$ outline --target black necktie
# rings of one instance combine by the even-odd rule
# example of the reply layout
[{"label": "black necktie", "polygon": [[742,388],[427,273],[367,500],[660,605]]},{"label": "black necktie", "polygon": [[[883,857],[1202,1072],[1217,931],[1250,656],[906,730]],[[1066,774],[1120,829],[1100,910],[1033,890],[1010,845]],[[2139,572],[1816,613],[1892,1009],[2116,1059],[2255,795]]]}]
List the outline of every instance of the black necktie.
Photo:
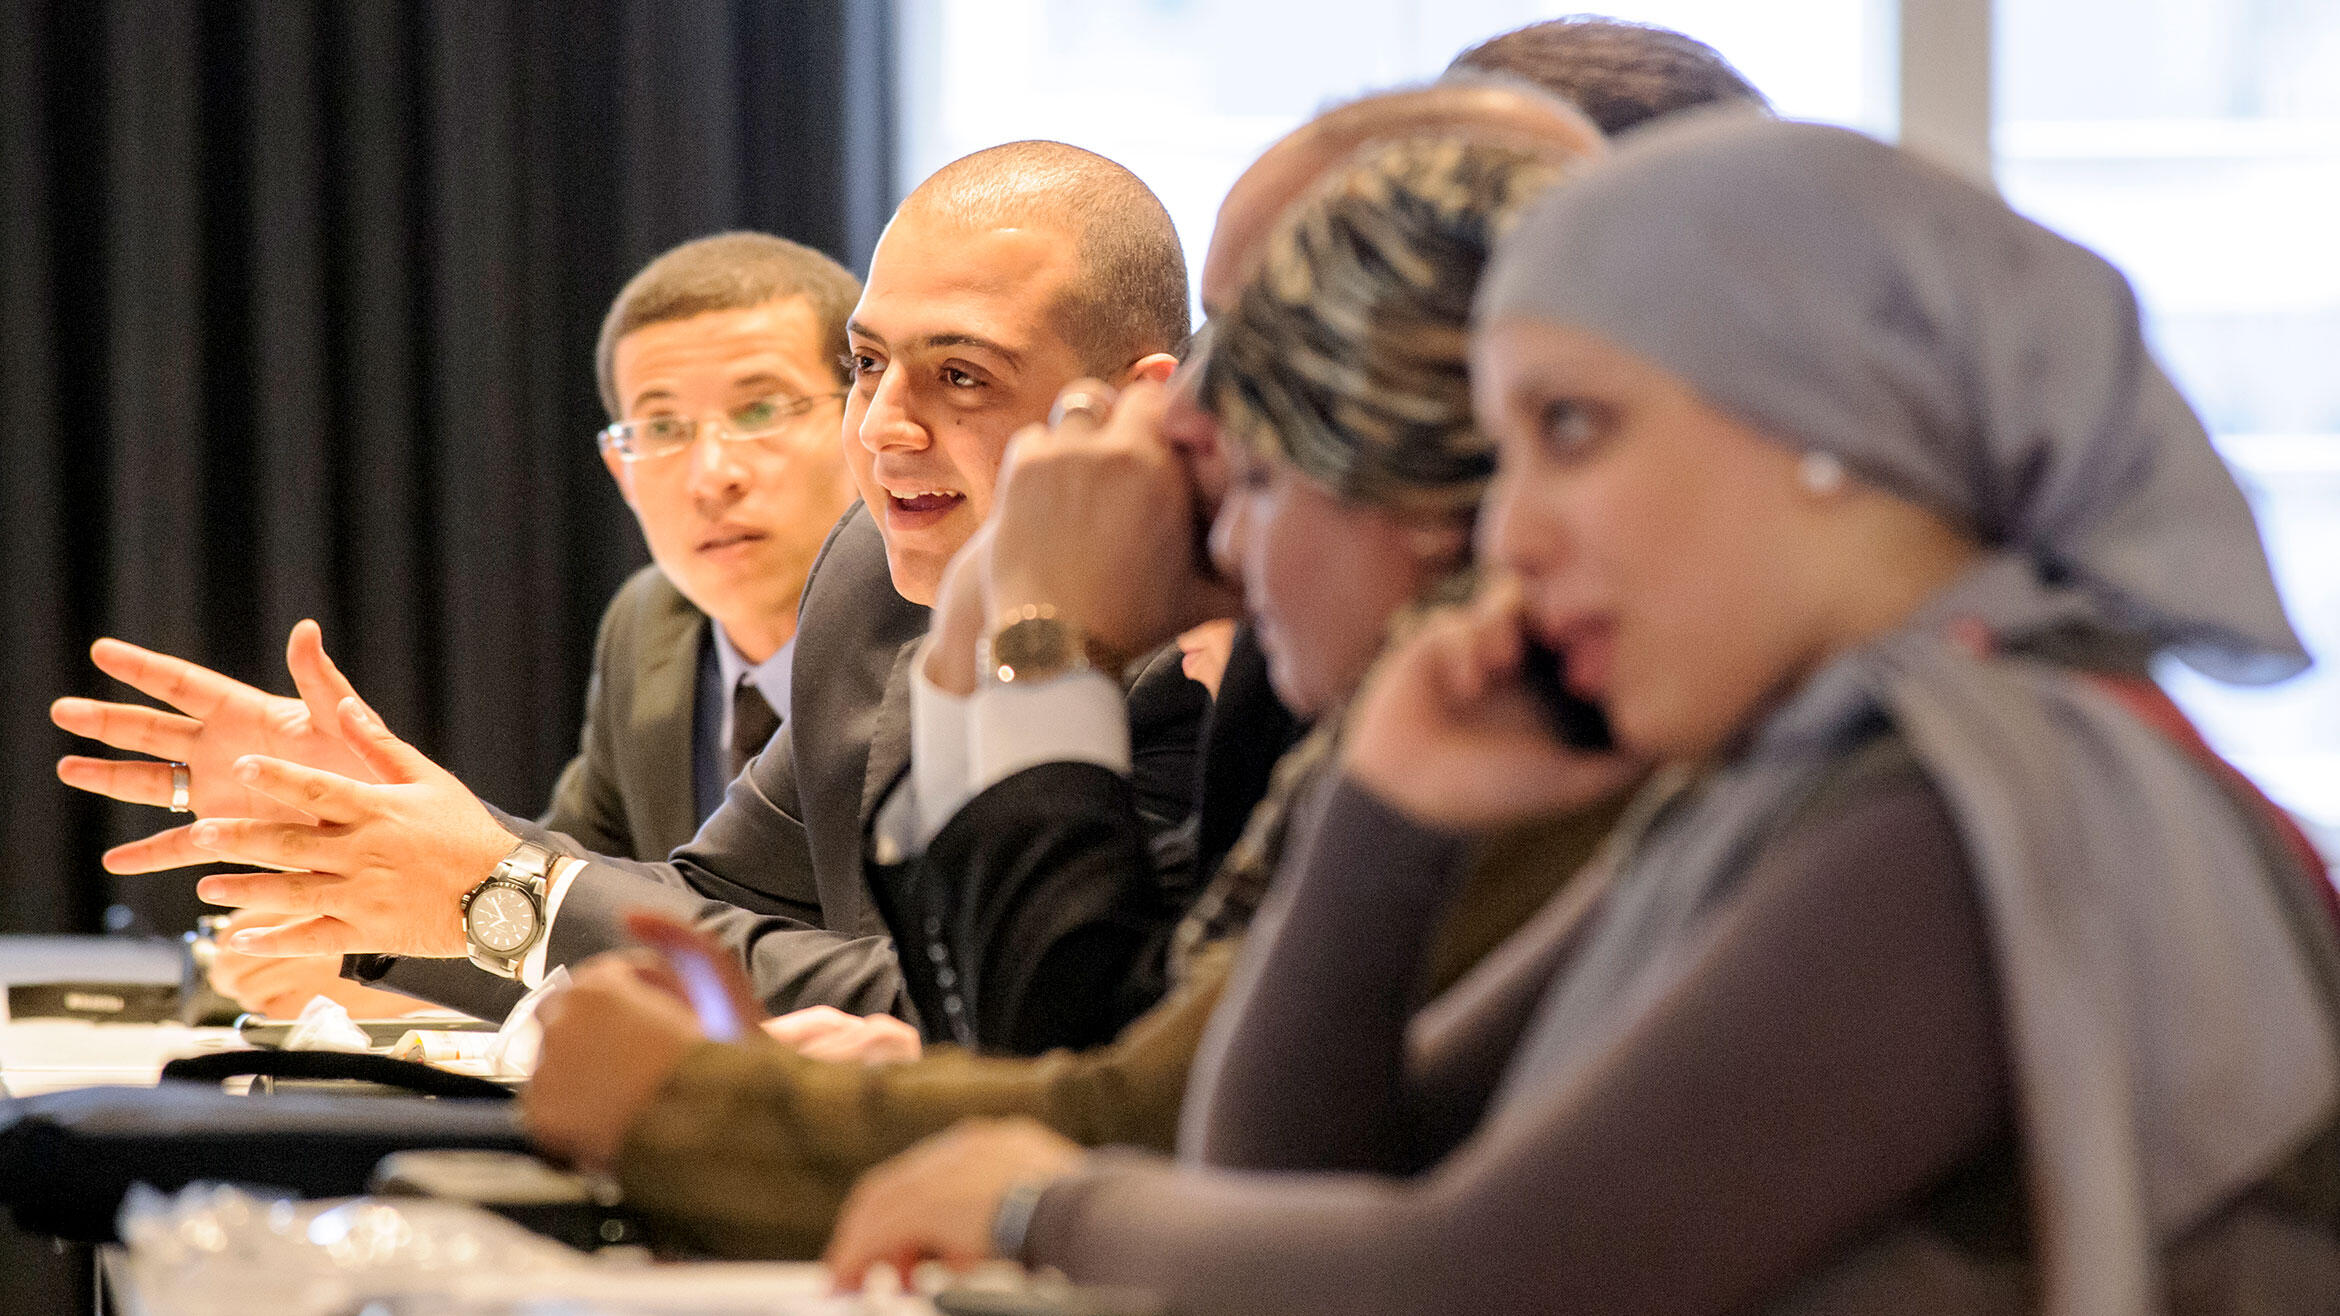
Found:
[{"label": "black necktie", "polygon": [[740,774],[753,756],[760,752],[778,728],[781,720],[764,696],[751,680],[743,677],[734,694],[733,722],[729,746],[727,782]]}]

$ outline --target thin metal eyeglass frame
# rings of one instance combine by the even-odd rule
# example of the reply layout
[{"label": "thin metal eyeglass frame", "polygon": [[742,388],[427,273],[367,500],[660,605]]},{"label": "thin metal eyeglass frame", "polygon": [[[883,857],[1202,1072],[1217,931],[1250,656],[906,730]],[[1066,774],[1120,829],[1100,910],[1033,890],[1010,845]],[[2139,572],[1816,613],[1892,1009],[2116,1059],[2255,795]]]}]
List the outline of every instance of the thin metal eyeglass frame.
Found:
[{"label": "thin metal eyeglass frame", "polygon": [[705,429],[712,428],[721,442],[759,442],[778,435],[792,422],[810,413],[823,403],[844,399],[850,390],[840,390],[797,398],[777,416],[769,428],[751,432],[741,432],[720,419],[686,418],[691,427],[689,439],[659,452],[637,452],[623,433],[641,422],[627,421],[616,422],[595,433],[596,445],[605,451],[615,451],[621,460],[631,463],[660,460],[689,450]]}]

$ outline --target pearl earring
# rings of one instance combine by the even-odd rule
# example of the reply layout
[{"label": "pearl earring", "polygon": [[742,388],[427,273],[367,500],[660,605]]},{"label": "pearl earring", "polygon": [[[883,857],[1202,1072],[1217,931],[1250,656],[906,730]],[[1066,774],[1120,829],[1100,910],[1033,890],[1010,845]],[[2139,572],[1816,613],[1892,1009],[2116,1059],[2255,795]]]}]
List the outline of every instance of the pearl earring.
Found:
[{"label": "pearl earring", "polygon": [[1817,498],[1831,497],[1841,492],[1848,480],[1848,473],[1842,461],[1833,454],[1820,451],[1810,451],[1803,455],[1798,465],[1797,474],[1798,484],[1808,493]]}]

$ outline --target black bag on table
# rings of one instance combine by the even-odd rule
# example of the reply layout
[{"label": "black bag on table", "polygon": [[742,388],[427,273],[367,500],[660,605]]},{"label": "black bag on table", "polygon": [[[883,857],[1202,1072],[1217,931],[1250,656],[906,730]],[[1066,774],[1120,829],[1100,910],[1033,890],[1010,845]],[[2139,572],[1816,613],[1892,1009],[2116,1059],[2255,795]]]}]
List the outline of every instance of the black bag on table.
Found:
[{"label": "black bag on table", "polygon": [[[382,1056],[325,1052],[225,1052],[172,1063],[157,1087],[93,1087],[0,1101],[0,1199],[23,1230],[87,1242],[116,1242],[115,1217],[131,1184],[142,1182],[169,1193],[201,1180],[286,1190],[303,1198],[362,1194],[378,1161],[396,1151],[435,1148],[527,1150],[507,1088]],[[340,1081],[376,1094],[386,1087],[436,1094],[434,1101],[318,1089],[250,1096],[224,1092],[219,1079],[259,1071],[276,1081]]]}]

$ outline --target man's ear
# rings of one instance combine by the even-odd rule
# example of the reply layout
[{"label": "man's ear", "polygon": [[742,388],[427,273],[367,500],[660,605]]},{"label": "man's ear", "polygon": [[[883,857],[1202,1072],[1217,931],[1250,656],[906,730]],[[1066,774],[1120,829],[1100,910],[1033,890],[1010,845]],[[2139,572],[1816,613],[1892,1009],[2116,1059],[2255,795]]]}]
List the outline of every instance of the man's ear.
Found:
[{"label": "man's ear", "polygon": [[612,447],[601,447],[600,454],[605,466],[630,509],[635,506],[628,465]]},{"label": "man's ear", "polygon": [[1129,384],[1142,380],[1148,380],[1158,384],[1165,384],[1179,364],[1177,358],[1167,353],[1154,353],[1138,359],[1124,373],[1119,385],[1125,387]]}]

